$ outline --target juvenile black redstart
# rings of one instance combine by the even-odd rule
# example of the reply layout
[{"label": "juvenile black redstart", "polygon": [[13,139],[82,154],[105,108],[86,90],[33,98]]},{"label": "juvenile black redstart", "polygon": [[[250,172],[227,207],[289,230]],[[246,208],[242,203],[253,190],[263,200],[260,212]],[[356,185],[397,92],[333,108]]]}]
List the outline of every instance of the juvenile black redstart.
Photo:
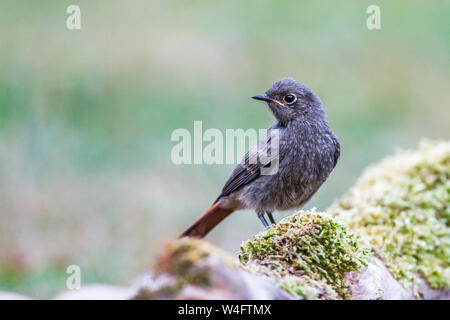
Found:
[{"label": "juvenile black redstart", "polygon": [[202,238],[212,229],[232,212],[242,209],[254,209],[258,217],[266,228],[269,226],[264,216],[266,213],[271,223],[275,223],[272,213],[275,210],[286,210],[301,207],[307,202],[325,181],[335,166],[340,155],[340,144],[337,137],[330,128],[325,111],[319,98],[314,92],[299,82],[291,78],[285,78],[275,82],[265,94],[253,96],[253,99],[265,101],[276,118],[275,122],[268,128],[266,137],[262,138],[255,147],[249,151],[235,168],[219,196],[210,209],[206,212],[179,237],[188,236]]}]

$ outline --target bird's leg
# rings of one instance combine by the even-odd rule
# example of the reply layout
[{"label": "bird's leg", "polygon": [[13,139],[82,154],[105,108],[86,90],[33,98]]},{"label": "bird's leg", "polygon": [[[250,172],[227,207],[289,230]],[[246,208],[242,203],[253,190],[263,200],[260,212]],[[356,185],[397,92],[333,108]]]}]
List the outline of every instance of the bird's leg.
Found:
[{"label": "bird's leg", "polygon": [[266,212],[267,216],[268,216],[270,221],[272,224],[276,224],[275,219],[273,217],[272,212]]},{"label": "bird's leg", "polygon": [[269,225],[265,218],[263,213],[258,213],[257,215],[260,220],[266,229],[270,228],[269,227]]}]

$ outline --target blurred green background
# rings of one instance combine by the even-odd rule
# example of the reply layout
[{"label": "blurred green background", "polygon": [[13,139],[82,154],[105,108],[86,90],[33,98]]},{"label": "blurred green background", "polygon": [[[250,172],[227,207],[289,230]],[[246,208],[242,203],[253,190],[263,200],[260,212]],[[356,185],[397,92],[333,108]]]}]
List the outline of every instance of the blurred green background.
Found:
[{"label": "blurred green background", "polygon": [[[23,1],[1,0],[0,9],[0,290],[11,290],[36,297],[49,297],[65,289],[67,265],[74,264],[81,266],[83,284],[95,282],[127,284],[151,265],[154,254],[167,240],[175,237],[207,208],[216,197],[233,166],[229,165],[173,165],[170,158],[172,131],[177,128],[193,129],[193,120],[203,120],[203,128],[266,128],[274,119],[263,104],[251,100],[250,96],[264,92],[276,79],[291,76],[304,83],[321,97],[333,129],[341,139],[342,155],[338,165],[326,183],[307,206],[324,209],[352,185],[365,166],[400,148],[414,147],[421,137],[449,139],[450,135],[450,1],[400,1],[228,1],[224,2],[202,1]],[[262,228],[253,212],[245,211],[231,216],[208,236],[208,240],[236,253],[241,242]],[[382,30],[369,31],[366,27],[366,6],[376,3],[381,7]],[[70,31],[66,28],[66,8],[70,3],[81,6],[82,30]],[[290,213],[276,213],[277,220]]]}]

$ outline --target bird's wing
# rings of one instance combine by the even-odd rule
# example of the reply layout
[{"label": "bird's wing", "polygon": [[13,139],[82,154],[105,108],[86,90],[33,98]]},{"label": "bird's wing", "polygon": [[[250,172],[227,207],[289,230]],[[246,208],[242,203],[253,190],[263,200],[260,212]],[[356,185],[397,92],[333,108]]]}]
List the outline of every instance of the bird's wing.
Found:
[{"label": "bird's wing", "polygon": [[[220,198],[229,195],[241,187],[251,182],[256,179],[260,176],[261,164],[259,163],[254,164],[250,164],[245,162],[242,162],[236,166],[232,173],[230,177],[224,186],[221,193],[216,201]],[[244,158],[247,159],[249,158],[249,153],[247,153]]]},{"label": "bird's wing", "polygon": [[[248,184],[261,176],[261,169],[270,167],[274,160],[281,161],[282,158],[278,149],[278,141],[275,142],[270,133],[269,129],[267,136],[260,140],[257,146],[256,146],[246,153],[242,161],[237,165],[223,188],[221,193],[215,202],[216,202],[222,197],[227,196],[241,187]],[[275,148],[279,152],[274,152]]]}]

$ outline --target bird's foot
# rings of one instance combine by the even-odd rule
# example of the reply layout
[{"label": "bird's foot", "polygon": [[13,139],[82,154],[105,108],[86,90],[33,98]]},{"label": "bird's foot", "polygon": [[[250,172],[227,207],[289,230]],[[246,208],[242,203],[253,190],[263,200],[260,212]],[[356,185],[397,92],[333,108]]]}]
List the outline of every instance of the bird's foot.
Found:
[{"label": "bird's foot", "polygon": [[[267,221],[264,215],[264,213],[258,213],[258,217],[264,226],[266,230],[270,228],[270,226]],[[267,215],[271,224],[276,224],[275,220],[271,212],[266,212]]]},{"label": "bird's foot", "polygon": [[263,214],[258,214],[258,217],[264,226],[266,230],[269,229],[269,225],[265,218]]},{"label": "bird's foot", "polygon": [[271,212],[266,212],[267,216],[268,216],[271,223],[272,224],[276,224],[275,219],[274,220],[273,216]]}]

